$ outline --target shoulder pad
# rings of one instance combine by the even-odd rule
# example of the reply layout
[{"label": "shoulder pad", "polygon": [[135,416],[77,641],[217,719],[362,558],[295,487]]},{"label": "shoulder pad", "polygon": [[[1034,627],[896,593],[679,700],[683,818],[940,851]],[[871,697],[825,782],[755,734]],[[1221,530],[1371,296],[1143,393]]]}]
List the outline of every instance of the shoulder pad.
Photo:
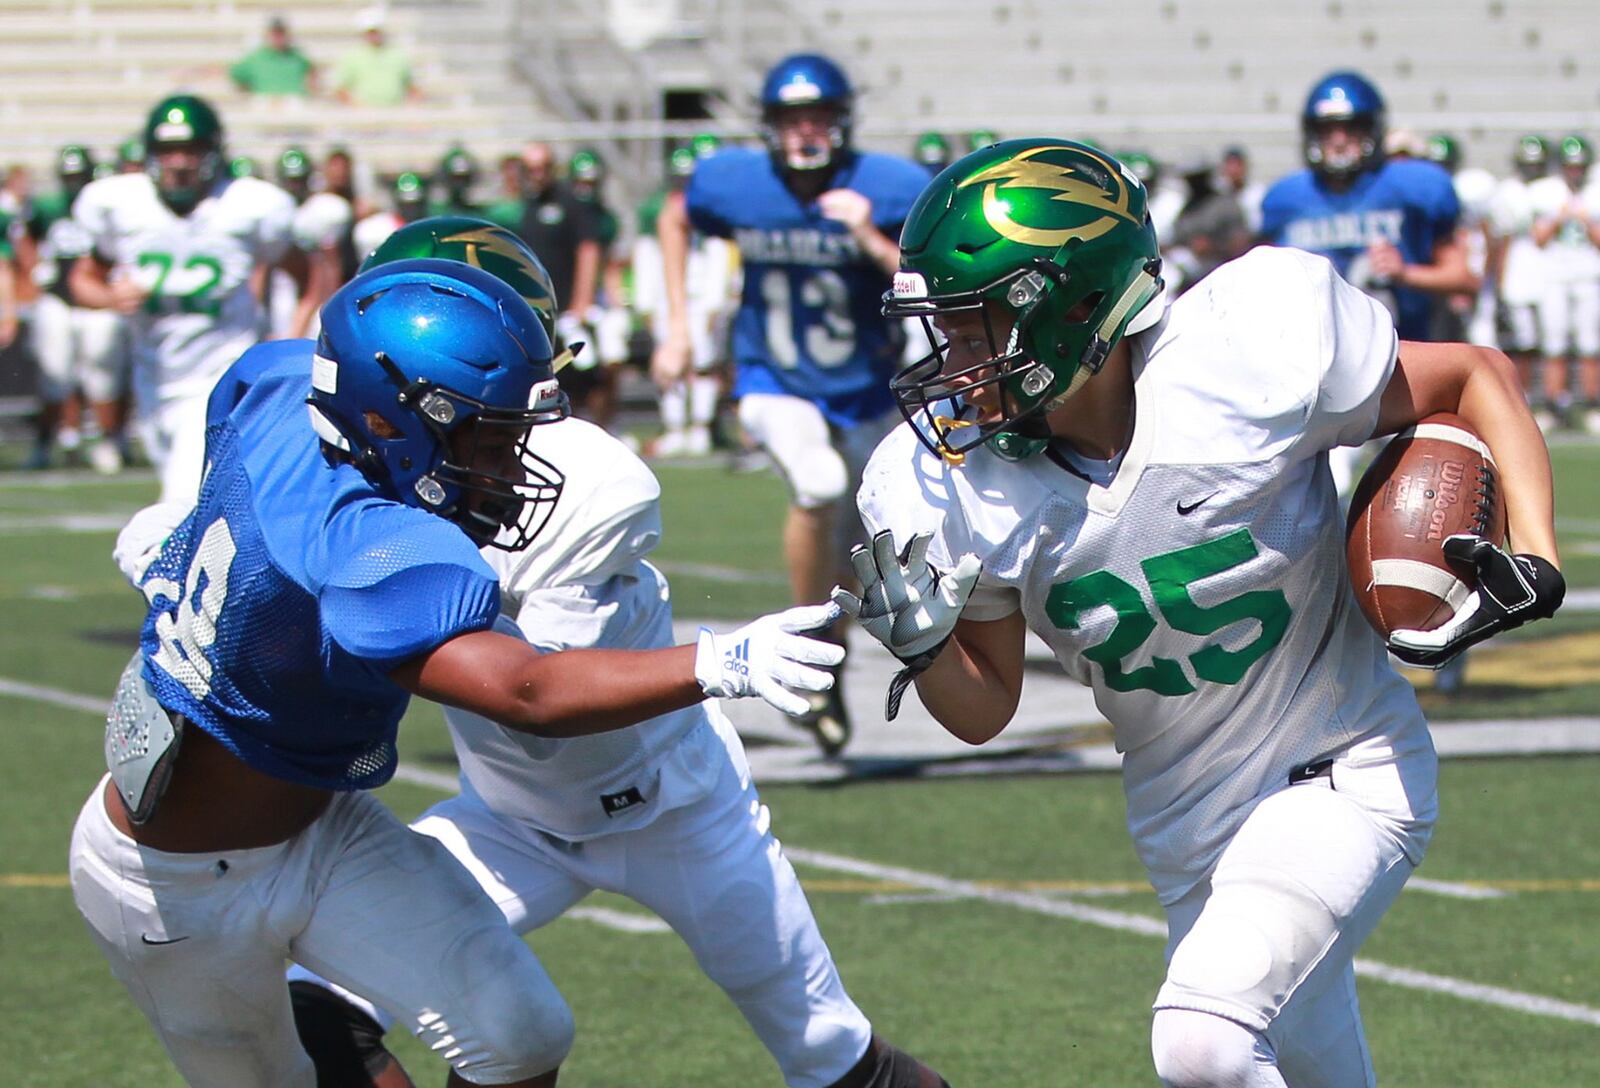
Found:
[{"label": "shoulder pad", "polygon": [[595,584],[627,571],[653,550],[660,538],[659,482],[640,458],[601,427],[573,418],[536,427],[530,433],[529,448],[564,473],[565,483],[553,516],[532,546],[519,553],[487,552],[486,557],[501,579],[503,593],[516,600],[534,590],[566,584]]}]

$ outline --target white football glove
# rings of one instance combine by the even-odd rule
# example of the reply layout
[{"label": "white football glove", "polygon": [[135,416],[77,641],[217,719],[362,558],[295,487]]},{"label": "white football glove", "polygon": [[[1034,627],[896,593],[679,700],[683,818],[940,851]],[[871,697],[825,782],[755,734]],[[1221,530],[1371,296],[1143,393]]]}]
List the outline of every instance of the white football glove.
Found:
[{"label": "white football glove", "polygon": [[932,533],[916,533],[897,556],[892,532],[876,533],[869,545],[856,545],[851,552],[851,564],[862,587],[859,597],[838,586],[831,593],[832,600],[847,614],[852,616],[906,666],[892,680],[886,702],[886,721],[895,719],[906,687],[932,664],[948,640],[983,568],[979,557],[969,552],[961,557],[952,571],[942,572],[928,564],[925,557]]},{"label": "white football glove", "polygon": [[174,502],[169,501],[153,504],[138,511],[120,532],[114,545],[113,559],[133,588],[139,588],[146,570],[157,557],[166,541],[192,510],[194,505],[192,501]]},{"label": "white football glove", "polygon": [[740,698],[756,695],[787,715],[798,716],[810,710],[810,702],[789,689],[818,693],[832,688],[836,677],[827,670],[843,663],[845,647],[806,635],[826,630],[843,615],[832,603],[797,607],[761,617],[729,634],[717,635],[704,626],[700,629],[695,659],[695,677],[707,697]]}]

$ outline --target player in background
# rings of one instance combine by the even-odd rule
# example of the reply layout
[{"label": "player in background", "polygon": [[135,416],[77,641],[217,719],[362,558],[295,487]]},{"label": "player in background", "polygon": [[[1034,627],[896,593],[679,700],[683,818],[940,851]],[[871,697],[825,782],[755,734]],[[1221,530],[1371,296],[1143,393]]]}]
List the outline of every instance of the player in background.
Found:
[{"label": "player in background", "polygon": [[87,147],[68,144],[57,153],[57,190],[34,198],[18,244],[18,274],[29,276],[38,291],[30,323],[31,347],[39,368],[40,410],[35,445],[27,464],[38,469],[48,466],[54,443],[70,456],[80,448],[83,411],[86,401],[100,436],[87,452],[90,465],[101,474],[114,474],[123,467],[126,422],[123,402],[128,364],[126,319],[113,312],[74,305],[68,288],[73,265],[93,252],[93,239],[71,215],[72,202],[93,177],[95,164]]},{"label": "player in background", "polygon": [[1549,162],[1549,142],[1542,136],[1528,133],[1518,139],[1512,158],[1515,175],[1499,181],[1492,203],[1490,275],[1498,289],[1500,344],[1517,365],[1522,386],[1542,430],[1548,433],[1559,424],[1545,400],[1539,372],[1539,333],[1537,305],[1543,290],[1543,252],[1531,237],[1535,214],[1528,192],[1532,184],[1547,174]]},{"label": "player in background", "polygon": [[358,220],[353,229],[354,250],[364,258],[378,248],[385,240],[402,227],[427,217],[427,183],[421,174],[413,171],[404,171],[394,176],[390,184],[390,208],[378,210]]},{"label": "player in background", "polygon": [[949,142],[940,132],[928,131],[918,135],[913,143],[912,159],[929,171],[930,176],[936,174],[949,164],[952,154]]},{"label": "player in background", "polygon": [[[690,237],[684,284],[691,351],[688,373],[660,372],[655,364],[667,357],[660,349],[652,354],[652,377],[659,389],[663,433],[649,451],[653,457],[709,454],[722,382],[717,372],[727,355],[728,323],[739,297],[740,275],[738,252],[730,240],[693,231]],[[713,137],[673,150],[668,158],[668,184],[641,207],[631,263],[633,274],[633,307],[648,323],[656,345],[665,345],[670,333],[662,254],[656,227],[665,203],[682,204],[686,187],[699,158],[714,154],[721,144]]]},{"label": "player in background", "polygon": [[75,304],[127,316],[131,328],[133,390],[145,449],[159,470],[162,500],[193,500],[204,465],[206,400],[221,373],[262,336],[261,284],[267,270],[283,258],[289,246],[294,204],[282,189],[256,178],[231,178],[226,174],[222,123],[208,102],[188,94],[162,99],[150,113],[144,131],[146,172],[113,176],[87,184],[73,203],[73,218],[94,243],[91,253],[73,263],[68,280]]},{"label": "player in background", "polygon": [[1464,341],[1485,346],[1497,346],[1494,286],[1488,276],[1488,259],[1492,238],[1492,207],[1497,179],[1484,168],[1464,165],[1462,149],[1458,140],[1450,134],[1438,133],[1427,137],[1424,157],[1442,168],[1450,175],[1461,213],[1456,237],[1465,254],[1468,268],[1480,284],[1476,294],[1458,293],[1435,300],[1435,327],[1430,339],[1444,341]]},{"label": "player in background", "polygon": [[411,832],[367,793],[394,773],[396,726],[413,694],[470,710],[506,728],[555,739],[611,731],[717,697],[759,693],[786,708],[805,701],[785,687],[826,687],[839,649],[793,632],[828,623],[835,609],[821,605],[763,618],[722,639],[704,630],[697,645],[641,652],[542,653],[498,620],[500,588],[478,547],[523,551],[543,527],[561,490],[560,474],[526,447],[530,430],[566,416],[543,324],[516,289],[485,271],[454,261],[406,259],[361,274],[324,306],[320,339],[270,342],[245,354],[218,385],[209,407],[208,466],[197,504],[163,503],[140,514],[118,539],[119,564],[150,602],[139,650],[123,674],[108,723],[108,774],[83,807],[74,835],[70,866],[75,899],[97,942],[190,1085],[314,1084],[313,1065],[297,1042],[282,963],[291,958],[402,1013],[451,1060],[450,1084],[551,1086],[572,1038],[572,1019],[539,963],[480,889],[437,842]]},{"label": "player in background", "polygon": [[[1263,199],[1261,238],[1270,244],[1299,248],[1329,258],[1346,281],[1381,301],[1391,314],[1402,338],[1420,341],[1430,339],[1434,299],[1478,288],[1456,233],[1461,211],[1448,175],[1434,164],[1409,158],[1390,160],[1384,157],[1386,104],[1375,86],[1356,72],[1338,71],[1322,78],[1310,91],[1301,115],[1302,151],[1307,168],[1274,182]],[[1333,456],[1334,476],[1342,494],[1353,485],[1357,451],[1351,450]]]},{"label": "player in background", "polygon": [[1140,150],[1133,150],[1121,154],[1119,158],[1140,181],[1149,195],[1149,210],[1158,238],[1163,246],[1170,244],[1176,222],[1188,197],[1183,188],[1173,184],[1163,163],[1150,153]]},{"label": "player in background", "polygon": [[[631,730],[588,738],[554,739],[512,734],[477,715],[447,708],[446,718],[462,769],[462,794],[433,807],[411,826],[445,844],[521,934],[551,922],[596,888],[628,896],[663,917],[688,942],[703,970],[727,992],[777,1061],[788,1085],[910,1087],[943,1083],[931,1072],[880,1039],[846,993],[797,879],[770,828],[737,735],[714,701],[653,718]],[[499,578],[503,605],[526,638],[544,652],[583,648],[654,649],[671,646],[671,608],[666,578],[647,559],[660,537],[659,485],[647,467],[618,440],[583,420],[571,419],[529,432],[528,446],[565,480],[557,510],[535,544],[516,553],[486,548],[482,554]],[[298,1026],[325,1084],[387,1083],[389,1060],[378,1037],[395,1019],[364,1000],[348,1004],[298,970],[292,974]],[[462,233],[427,220],[399,232],[367,262],[369,268],[419,251],[481,263],[482,244],[451,242]],[[522,261],[501,260],[519,294],[543,269],[525,249]],[[716,905],[738,900],[742,906],[733,917]]]},{"label": "player in background", "polygon": [[[884,318],[875,299],[887,286],[898,260],[897,234],[910,205],[927,181],[926,170],[903,158],[856,151],[851,144],[854,92],[846,73],[826,57],[802,53],[783,59],[768,72],[760,95],[764,150],[729,148],[698,164],[682,206],[669,201],[658,222],[666,274],[669,334],[658,359],[658,382],[688,376],[692,346],[684,282],[691,229],[734,241],[744,269],[741,301],[733,323],[734,390],[744,432],[770,455],[792,491],[783,542],[793,600],[820,600],[843,571],[845,547],[857,533],[848,495],[871,448],[891,424],[893,405],[886,384],[904,349],[900,325]],[[850,724],[837,688],[796,723],[812,731],[825,755],[836,754],[848,741]]]},{"label": "player in background", "polygon": [[[1594,151],[1583,136],[1570,135],[1562,139],[1557,150],[1558,173],[1529,184],[1528,197],[1533,211],[1532,240],[1543,251],[1545,286],[1538,303],[1544,392],[1554,411],[1592,433],[1600,433],[1600,179],[1589,178]],[[1574,399],[1568,380],[1568,349],[1576,354],[1582,414],[1574,417]]]},{"label": "player in background", "polygon": [[1223,150],[1219,168],[1222,190],[1232,194],[1238,202],[1252,236],[1259,234],[1261,225],[1261,205],[1267,189],[1261,181],[1253,181],[1250,176],[1250,159],[1247,149],[1241,145],[1230,145]]},{"label": "player in background", "polygon": [[628,360],[631,317],[626,302],[625,277],[628,263],[620,247],[620,222],[605,199],[604,190],[607,168],[601,155],[592,148],[583,148],[574,153],[567,165],[567,182],[573,197],[587,207],[599,253],[595,282],[588,287],[589,305],[581,312],[574,307],[558,319],[558,335],[563,343],[587,342],[589,348],[575,357],[573,372],[563,377],[574,403],[575,414],[608,429],[612,424],[617,408],[618,368]]},{"label": "player in background", "polygon": [[1480,433],[1499,465],[1515,556],[1476,536],[1451,537],[1445,552],[1478,570],[1481,587],[1438,632],[1395,632],[1391,648],[1410,662],[1435,667],[1468,643],[1554,611],[1561,601],[1548,456],[1507,360],[1491,348],[1398,341],[1388,309],[1344,282],[1324,257],[1262,246],[1215,271],[1162,312],[1158,250],[1142,186],[1115,160],[1073,141],[1017,140],[957,161],[920,198],[902,230],[903,269],[885,306],[894,316],[925,316],[941,333],[927,359],[894,379],[907,420],[874,452],[859,497],[873,543],[852,556],[862,589],[834,597],[906,665],[890,689],[890,714],[909,683],[946,730],[974,745],[998,735],[1015,713],[1024,679],[1024,634],[1043,638],[1066,673],[1091,686],[1121,753],[1129,829],[1169,921],[1167,975],[1155,1001],[1151,1043],[1157,1074],[1169,1088],[1360,1088],[1375,1084],[1355,997],[1353,956],[1422,856],[1436,816],[1436,758],[1411,686],[1390,667],[1384,644],[1357,611],[1344,566],[1344,522],[1325,457],[1329,448],[1396,432],[1433,411],[1456,411]]},{"label": "player in background", "polygon": [[479,170],[476,158],[463,147],[457,145],[450,148],[442,158],[436,171],[434,180],[442,195],[439,199],[430,201],[428,207],[428,216],[453,216],[482,217],[483,209],[473,199],[473,190],[477,183]]},{"label": "player in background", "polygon": [[354,274],[353,209],[347,198],[328,190],[313,191],[312,160],[302,148],[291,146],[281,151],[276,166],[277,183],[297,204],[291,224],[292,244],[280,266],[273,269],[268,278],[269,327],[274,337],[315,336],[318,310],[330,295]]}]

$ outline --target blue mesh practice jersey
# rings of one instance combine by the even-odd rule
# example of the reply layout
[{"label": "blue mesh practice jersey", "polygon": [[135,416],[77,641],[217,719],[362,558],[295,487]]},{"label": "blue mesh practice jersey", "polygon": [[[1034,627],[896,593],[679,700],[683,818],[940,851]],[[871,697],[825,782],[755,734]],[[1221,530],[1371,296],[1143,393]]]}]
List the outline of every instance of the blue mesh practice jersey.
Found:
[{"label": "blue mesh practice jersey", "polygon": [[442,518],[381,497],[353,466],[328,464],[308,420],[312,341],[275,341],[250,349],[223,378],[212,399],[207,439],[208,468],[195,509],[170,537],[140,583],[151,606],[141,636],[146,675],[163,707],[184,715],[257,770],[291,781],[337,790],[374,788],[390,778],[396,762],[395,733],[409,696],[386,675],[395,665],[463,633],[488,628],[498,612],[498,582],[466,535]]},{"label": "blue mesh practice jersey", "polygon": [[1267,241],[1320,254],[1330,259],[1347,281],[1385,304],[1390,310],[1402,339],[1429,340],[1432,303],[1429,294],[1374,279],[1366,258],[1368,244],[1385,240],[1398,248],[1407,263],[1433,263],[1434,246],[1453,237],[1461,209],[1449,174],[1434,163],[1415,160],[1387,160],[1378,169],[1361,174],[1348,191],[1335,193],[1323,186],[1309,169],[1282,178],[1267,191],[1262,208],[1262,236]]},{"label": "blue mesh practice jersey", "polygon": [[[765,150],[726,149],[698,164],[687,191],[687,209],[693,227],[707,234],[730,238],[738,245],[744,269],[743,295],[733,325],[733,353],[737,368],[734,394],[783,393],[811,399],[832,422],[846,425],[882,415],[894,406],[886,381],[903,353],[900,325],[881,316],[881,298],[891,279],[865,254],[844,225],[823,217],[816,203],[803,204],[788,190]],[[837,172],[832,187],[853,189],[871,199],[873,225],[895,240],[911,206],[928,181],[928,172],[913,162],[886,155],[858,152]]]}]

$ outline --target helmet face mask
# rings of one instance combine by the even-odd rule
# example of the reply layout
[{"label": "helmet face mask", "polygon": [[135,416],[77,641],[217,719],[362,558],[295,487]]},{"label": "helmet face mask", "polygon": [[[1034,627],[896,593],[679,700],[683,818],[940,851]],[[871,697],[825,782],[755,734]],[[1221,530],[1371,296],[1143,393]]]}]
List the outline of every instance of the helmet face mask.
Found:
[{"label": "helmet face mask", "polygon": [[902,267],[883,303],[886,317],[921,317],[929,337],[930,353],[896,373],[890,384],[902,411],[929,449],[953,461],[992,439],[998,452],[1032,452],[1027,443],[1047,435],[1043,416],[1067,401],[1101,367],[1127,330],[1146,327],[1159,317],[1160,262],[1143,186],[1115,160],[1081,144],[1063,140],[1011,140],[967,155],[938,176],[913,207],[902,234]]},{"label": "helmet face mask", "polygon": [[569,408],[551,370],[549,341],[536,317],[513,289],[486,272],[453,260],[399,260],[359,274],[325,304],[309,399],[312,425],[327,446],[347,458],[387,497],[450,519],[479,544],[514,550],[527,546],[549,518],[562,486],[561,473],[526,447],[529,428],[566,417]]}]

